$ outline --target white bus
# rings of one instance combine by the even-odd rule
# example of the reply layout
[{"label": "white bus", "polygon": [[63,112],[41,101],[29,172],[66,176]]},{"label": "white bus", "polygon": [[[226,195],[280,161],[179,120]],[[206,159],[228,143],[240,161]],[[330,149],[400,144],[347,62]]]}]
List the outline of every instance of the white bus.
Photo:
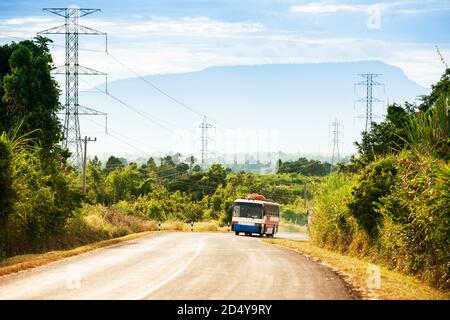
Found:
[{"label": "white bus", "polygon": [[251,194],[247,198],[235,200],[233,210],[231,229],[238,235],[242,232],[246,235],[250,235],[255,233],[261,236],[265,235],[271,237],[278,231],[279,219],[280,219],[279,208],[279,204],[267,199],[263,196],[255,194]]}]

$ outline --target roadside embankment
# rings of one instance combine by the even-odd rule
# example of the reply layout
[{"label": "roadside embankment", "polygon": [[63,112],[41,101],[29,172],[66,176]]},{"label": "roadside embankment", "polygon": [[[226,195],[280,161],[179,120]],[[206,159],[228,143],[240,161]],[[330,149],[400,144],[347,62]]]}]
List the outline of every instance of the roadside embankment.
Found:
[{"label": "roadside embankment", "polygon": [[[262,239],[263,242],[284,247],[293,250],[325,265],[331,268],[343,277],[344,280],[355,290],[359,292],[360,296],[364,299],[408,300],[413,300],[450,299],[450,292],[444,292],[427,285],[420,280],[411,276],[407,276],[387,269],[382,266],[377,266],[373,265],[367,260],[343,255],[336,252],[317,247],[308,241],[303,241],[280,239]],[[380,281],[378,287],[371,277],[376,276],[370,273],[374,269],[379,271]]]}]

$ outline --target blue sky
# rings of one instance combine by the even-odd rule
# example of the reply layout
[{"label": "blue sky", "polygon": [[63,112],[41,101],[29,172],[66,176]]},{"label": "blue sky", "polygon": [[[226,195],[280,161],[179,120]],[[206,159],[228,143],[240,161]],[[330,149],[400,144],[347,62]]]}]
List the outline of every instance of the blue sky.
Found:
[{"label": "blue sky", "polygon": [[[408,76],[422,85],[428,86],[438,78],[442,69],[435,51],[435,45],[439,45],[445,56],[450,56],[449,32],[450,28],[450,2],[441,0],[415,1],[354,1],[236,0],[223,1],[219,0],[150,0],[106,1],[102,0],[80,1],[29,1],[1,0],[0,5],[0,32],[27,38],[40,29],[52,26],[62,21],[57,17],[41,11],[42,7],[64,7],[74,4],[82,7],[101,8],[103,12],[84,18],[82,23],[109,32],[112,50],[120,57],[133,57],[134,66],[149,74],[198,70],[215,65],[298,62],[348,61],[376,59],[401,67]],[[120,70],[112,69],[105,65],[112,77],[119,78],[125,76]],[[97,43],[85,43],[88,48],[99,48]],[[55,38],[56,43],[64,43],[62,38]],[[0,36],[0,42],[9,41]],[[85,57],[89,61],[97,58]]]},{"label": "blue sky", "polygon": [[[41,10],[45,7],[65,7],[71,5],[90,8],[101,8],[102,12],[81,19],[79,23],[109,33],[109,52],[129,67],[143,75],[178,73],[202,70],[212,66],[328,62],[372,60],[379,60],[402,69],[411,80],[426,88],[438,80],[443,71],[443,66],[437,55],[435,48],[436,44],[450,64],[450,2],[441,0],[415,1],[366,1],[234,0],[225,1],[219,0],[149,0],[106,1],[102,0],[76,1],[30,1],[0,0],[0,44],[12,41],[6,35],[29,39],[39,31],[64,23],[61,18]],[[110,80],[133,77],[132,73],[103,52],[81,51],[80,64],[107,72]],[[82,37],[79,47],[102,51],[104,42],[94,37]],[[64,64],[64,49],[58,46],[51,49],[56,64]],[[80,81],[81,88],[86,89],[104,80],[91,78]],[[56,45],[64,45],[63,36],[52,36]],[[358,139],[356,135],[347,136],[349,142]],[[353,83],[348,83],[349,90],[353,90]],[[316,152],[312,148],[304,152]],[[193,127],[191,121],[186,127]],[[125,133],[129,128],[121,128]],[[347,145],[347,150],[355,151]],[[170,92],[179,98],[176,92]]]}]

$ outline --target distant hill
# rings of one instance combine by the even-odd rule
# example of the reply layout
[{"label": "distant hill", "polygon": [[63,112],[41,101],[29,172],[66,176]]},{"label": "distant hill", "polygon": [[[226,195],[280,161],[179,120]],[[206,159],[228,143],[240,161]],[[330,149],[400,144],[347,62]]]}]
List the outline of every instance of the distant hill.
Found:
[{"label": "distant hill", "polygon": [[[279,145],[270,147],[274,151],[309,153],[329,153],[332,146],[330,144],[329,125],[336,117],[343,123],[342,152],[346,153],[354,151],[352,144],[359,136],[364,127],[364,120],[355,117],[364,114],[364,104],[354,104],[354,100],[364,96],[365,90],[362,86],[355,90],[354,84],[363,80],[356,74],[363,73],[378,73],[382,74],[377,80],[385,84],[385,91],[382,87],[374,88],[374,96],[384,101],[394,102],[414,101],[418,95],[425,94],[428,90],[406,77],[400,68],[378,61],[360,61],[354,62],[254,65],[248,66],[227,66],[211,67],[201,71],[185,73],[146,76],[145,78],[190,107],[211,118],[218,131],[228,129],[242,129],[244,138],[258,133],[246,132],[245,129],[279,129]],[[125,140],[145,150],[184,152],[183,148],[189,148],[197,151],[199,147],[180,138],[175,134],[152,124],[105,95],[86,93],[82,93],[80,104],[102,110],[109,114],[109,128],[141,142]],[[192,128],[201,121],[201,117],[179,106],[138,78],[130,78],[112,82],[108,85],[110,93],[152,116],[162,119],[192,134]],[[92,148],[99,153],[140,153],[128,146],[120,147],[120,143],[105,136]],[[374,114],[384,114],[383,105],[375,105]],[[84,130],[95,130],[85,120]],[[218,136],[217,147],[224,149],[222,140]],[[264,150],[264,139],[261,139],[259,148]],[[229,147],[226,152],[242,152]],[[254,147],[256,143],[248,141],[248,148]]]}]

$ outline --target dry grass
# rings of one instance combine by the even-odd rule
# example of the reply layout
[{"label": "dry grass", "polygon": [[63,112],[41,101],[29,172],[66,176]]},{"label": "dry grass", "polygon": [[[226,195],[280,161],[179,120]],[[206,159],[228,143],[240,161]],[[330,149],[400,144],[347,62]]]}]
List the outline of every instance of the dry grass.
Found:
[{"label": "dry grass", "polygon": [[[227,232],[227,226],[221,227],[219,226],[218,222],[214,221],[206,221],[202,222],[195,222],[193,226],[193,232]],[[190,232],[192,228],[190,223],[179,221],[166,221],[161,224],[161,231],[177,231]]]},{"label": "dry grass", "polygon": [[281,222],[279,228],[280,231],[287,232],[295,232],[307,234],[308,233],[308,229],[306,225],[290,224],[292,223]]},{"label": "dry grass", "polygon": [[353,288],[359,292],[363,299],[409,300],[450,300],[450,292],[443,292],[433,288],[425,284],[418,279],[411,276],[404,275],[394,271],[381,267],[381,289],[370,289],[367,285],[367,268],[370,261],[347,256],[315,246],[307,241],[302,241],[279,239],[263,239],[264,242],[282,246],[303,254],[314,260],[330,267],[342,276]]}]

